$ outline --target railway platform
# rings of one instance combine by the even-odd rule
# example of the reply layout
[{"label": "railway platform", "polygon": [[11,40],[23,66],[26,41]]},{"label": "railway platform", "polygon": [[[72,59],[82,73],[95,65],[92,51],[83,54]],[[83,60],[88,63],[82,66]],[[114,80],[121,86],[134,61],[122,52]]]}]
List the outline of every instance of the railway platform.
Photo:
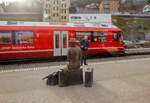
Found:
[{"label": "railway platform", "polygon": [[[149,103],[150,99],[150,74],[150,57],[148,58],[143,58],[122,60],[98,62],[89,62],[89,66],[94,68],[94,78],[93,87],[91,88],[85,88],[84,85],[78,85],[59,88],[58,86],[48,86],[44,83],[46,82],[42,80],[42,77],[59,69],[64,66],[58,66],[40,67],[34,70],[27,70],[7,72],[0,73],[0,84],[1,82],[0,91],[0,99],[1,103],[34,103],[32,102],[41,103],[95,103]],[[85,70],[86,66],[82,66],[83,70]]]}]

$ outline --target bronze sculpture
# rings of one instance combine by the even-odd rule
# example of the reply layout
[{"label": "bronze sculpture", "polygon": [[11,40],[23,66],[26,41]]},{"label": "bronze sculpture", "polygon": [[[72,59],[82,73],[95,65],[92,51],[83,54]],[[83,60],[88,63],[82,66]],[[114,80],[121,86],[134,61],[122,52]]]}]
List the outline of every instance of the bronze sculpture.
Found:
[{"label": "bronze sculpture", "polygon": [[71,45],[70,43],[71,47],[68,51],[68,53],[67,58],[69,62],[68,67],[69,70],[75,70],[80,69],[80,61],[82,57],[82,53],[80,47],[77,47],[76,45],[76,41],[75,40],[71,40]]},{"label": "bronze sculpture", "polygon": [[72,39],[70,42],[71,47],[68,51],[67,60],[68,58],[69,63],[67,67],[69,68],[65,69],[65,67],[63,70],[59,71],[59,86],[61,87],[70,85],[81,84],[83,83],[83,72],[81,68],[80,70],[80,62],[82,55],[82,53],[80,47],[78,47],[77,48],[75,39]]},{"label": "bronze sculpture", "polygon": [[[47,79],[47,85],[54,85],[58,84],[60,88],[61,87],[72,85],[79,84],[83,84],[83,71],[81,67],[80,69],[80,61],[82,57],[82,53],[80,47],[77,47],[76,44],[75,40],[71,40],[71,45],[70,43],[71,47],[68,51],[67,60],[68,58],[69,64],[67,65],[67,69],[66,67],[62,69],[61,69],[57,72],[55,72],[43,78],[43,79]],[[87,69],[89,70],[85,72],[85,87],[92,87],[93,79],[93,68],[92,71],[88,71],[91,69]]]}]

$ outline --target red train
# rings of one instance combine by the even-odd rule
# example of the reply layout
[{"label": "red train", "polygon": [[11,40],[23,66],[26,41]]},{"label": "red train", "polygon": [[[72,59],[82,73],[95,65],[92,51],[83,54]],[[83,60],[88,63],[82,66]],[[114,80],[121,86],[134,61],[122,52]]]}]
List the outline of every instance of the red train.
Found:
[{"label": "red train", "polygon": [[[69,42],[71,38],[75,38],[79,42],[85,35],[89,37],[90,45],[88,52],[90,54],[100,53],[115,52],[119,52],[123,53],[124,51],[124,45],[122,37],[122,33],[120,29],[116,28],[96,27],[84,27],[64,26],[43,26],[45,25],[41,26],[13,25],[3,25],[5,26],[0,26],[0,60],[14,59],[25,58],[44,57],[57,56],[65,56],[67,55],[67,51],[70,46],[70,42]],[[76,44],[79,45],[79,43]]]}]

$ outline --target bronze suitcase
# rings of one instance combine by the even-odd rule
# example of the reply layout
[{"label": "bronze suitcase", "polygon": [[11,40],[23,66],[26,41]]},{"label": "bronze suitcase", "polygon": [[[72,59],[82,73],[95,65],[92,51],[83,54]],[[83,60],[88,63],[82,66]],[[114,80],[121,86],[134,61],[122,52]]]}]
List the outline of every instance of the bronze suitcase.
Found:
[{"label": "bronze suitcase", "polygon": [[58,72],[53,72],[55,73],[50,74],[42,79],[47,79],[46,82],[47,85],[57,85],[58,83]]},{"label": "bronze suitcase", "polygon": [[93,81],[93,68],[87,68],[85,71],[85,81],[84,86],[87,87],[92,87]]},{"label": "bronze suitcase", "polygon": [[82,69],[78,69],[80,70],[60,70],[59,73],[59,83],[58,81],[59,87],[69,86],[70,85],[82,84],[83,82],[83,73]]}]

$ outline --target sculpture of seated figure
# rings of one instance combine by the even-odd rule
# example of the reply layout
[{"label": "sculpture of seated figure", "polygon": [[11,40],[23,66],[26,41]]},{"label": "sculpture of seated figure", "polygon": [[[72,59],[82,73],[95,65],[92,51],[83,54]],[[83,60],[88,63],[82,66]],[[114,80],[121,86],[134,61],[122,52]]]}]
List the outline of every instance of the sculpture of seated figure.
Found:
[{"label": "sculpture of seated figure", "polygon": [[80,62],[82,55],[82,53],[80,47],[78,47],[76,46],[76,42],[73,38],[70,42],[71,47],[68,51],[68,53],[67,58],[69,62],[68,67],[69,70],[75,70],[80,69]]},{"label": "sculpture of seated figure", "polygon": [[83,82],[83,72],[81,68],[80,70],[80,60],[82,56],[82,53],[80,47],[78,47],[74,44],[76,44],[75,40],[71,40],[70,42],[71,48],[69,48],[67,58],[69,62],[68,67],[69,68],[64,68],[62,71],[62,68],[59,72],[59,77],[58,75],[59,79],[59,83],[58,83],[60,87],[71,85],[80,84],[84,83]]}]

